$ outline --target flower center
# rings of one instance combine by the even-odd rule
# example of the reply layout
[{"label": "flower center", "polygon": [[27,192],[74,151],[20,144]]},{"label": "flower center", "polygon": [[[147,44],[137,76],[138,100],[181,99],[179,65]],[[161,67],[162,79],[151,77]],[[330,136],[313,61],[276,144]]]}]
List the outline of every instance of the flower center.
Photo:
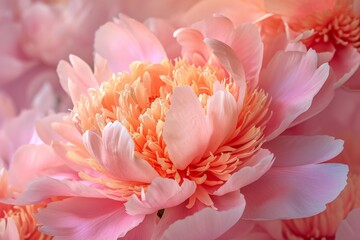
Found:
[{"label": "flower center", "polygon": [[352,5],[348,3],[342,4],[338,3],[331,12],[330,10],[318,14],[315,16],[310,17],[306,20],[302,20],[292,26],[291,27],[298,31],[303,31],[311,29],[314,29],[315,33],[313,36],[305,40],[305,43],[308,44],[323,42],[325,43],[330,42],[336,45],[345,46],[350,45],[355,48],[360,52],[360,18],[353,15],[352,10]]},{"label": "flower center", "polygon": [[[268,111],[269,100],[264,91],[257,89],[248,90],[245,97],[243,106],[237,117],[237,126],[234,132],[229,133],[227,142],[214,151],[206,153],[202,159],[182,170],[176,168],[169,156],[162,134],[167,112],[171,105],[171,100],[174,89],[179,86],[190,86],[197,95],[206,115],[208,99],[214,94],[214,88],[221,88],[230,93],[237,100],[239,92],[239,88],[232,78],[222,69],[209,65],[201,67],[194,66],[183,60],[178,60],[173,63],[169,61],[165,61],[160,64],[153,64],[138,62],[131,64],[131,73],[121,73],[110,80],[102,83],[99,90],[89,89],[89,97],[82,96],[72,113],[75,124],[80,133],[90,130],[101,133],[108,122],[118,121],[127,129],[135,144],[135,156],[146,160],[158,173],[161,177],[174,179],[180,183],[186,178],[195,182],[204,189],[209,189],[223,184],[233,172],[239,169],[249,157],[256,153],[263,143],[263,130],[270,115]],[[85,179],[104,185],[108,188],[108,192],[126,199],[133,193],[140,194],[142,188],[146,188],[146,184],[132,183],[126,183],[116,180],[104,170],[96,160],[90,157],[85,154],[74,154],[73,160],[81,164],[87,165],[101,173],[101,177],[82,172],[80,176]]]},{"label": "flower center", "polygon": [[23,239],[34,240],[42,239],[45,240],[54,238],[38,231],[38,225],[34,215],[38,211],[40,207],[44,207],[44,205],[39,204],[37,205],[15,206],[14,206],[7,211],[6,210],[4,218],[5,220],[11,218],[14,220],[17,227],[19,233],[20,239]]}]

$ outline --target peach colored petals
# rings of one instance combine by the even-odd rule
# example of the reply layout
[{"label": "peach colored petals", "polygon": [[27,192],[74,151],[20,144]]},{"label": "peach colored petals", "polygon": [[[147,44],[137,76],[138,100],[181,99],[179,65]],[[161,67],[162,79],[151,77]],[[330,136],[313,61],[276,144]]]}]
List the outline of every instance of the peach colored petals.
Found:
[{"label": "peach colored petals", "polygon": [[[213,239],[223,236],[236,225],[246,233],[254,226],[241,219],[261,220],[284,219],[309,216],[321,212],[327,203],[335,198],[346,184],[347,167],[341,164],[318,164],[337,156],[342,149],[343,142],[327,136],[312,136],[282,135],[300,115],[309,110],[315,97],[325,84],[329,74],[328,64],[320,64],[315,50],[279,50],[269,60],[267,65],[263,66],[264,47],[257,27],[249,23],[236,26],[226,17],[213,17],[177,31],[175,36],[182,49],[182,56],[174,60],[168,59],[160,42],[144,25],[122,14],[112,23],[107,23],[96,32],[95,49],[97,53],[93,70],[79,58],[71,56],[70,63],[60,62],[58,69],[62,85],[71,96],[74,106],[70,114],[43,119],[44,126],[38,126],[40,134],[71,170],[66,176],[53,175],[32,180],[17,202],[32,202],[58,196],[66,198],[49,204],[37,214],[43,232],[63,239],[88,238],[125,239],[138,236],[144,230],[147,239]],[[212,24],[222,28],[223,34],[218,34],[211,29]]]},{"label": "peach colored petals", "polygon": [[[307,233],[307,227],[296,230],[313,217],[327,219],[322,227],[332,226],[331,236],[340,239],[350,238],[359,214],[360,199],[358,186],[360,167],[356,145],[360,138],[358,95],[354,90],[358,84],[352,80],[359,74],[360,57],[355,25],[359,27],[359,1],[318,0],[315,4],[308,0],[285,0],[283,6],[279,0],[158,0],[150,2],[134,0],[106,0],[102,1],[68,0],[39,1],[21,0],[14,2],[7,0],[1,6],[6,6],[7,12],[0,11],[0,33],[7,32],[0,42],[0,66],[16,72],[0,71],[0,113],[0,239],[56,239],[60,240],[89,239],[99,240],[138,239],[159,240],[170,239],[285,239]],[[335,224],[326,218],[327,211],[343,207],[347,199],[350,205],[338,216]],[[348,14],[352,24],[348,24],[343,14]],[[329,18],[329,29],[324,25]]]}]

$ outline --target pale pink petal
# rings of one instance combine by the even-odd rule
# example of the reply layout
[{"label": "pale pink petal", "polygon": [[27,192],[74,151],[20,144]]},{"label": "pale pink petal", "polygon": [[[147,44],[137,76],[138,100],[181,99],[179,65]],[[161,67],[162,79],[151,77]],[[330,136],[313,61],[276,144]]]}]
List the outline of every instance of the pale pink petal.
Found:
[{"label": "pale pink petal", "polygon": [[276,157],[274,164],[274,166],[288,167],[289,166],[298,166],[302,165],[320,163],[331,159],[338,155],[343,149],[343,145],[344,141],[333,137],[327,136],[300,136],[282,135],[273,140],[269,142],[265,143],[263,147],[269,149]]},{"label": "pale pink petal", "polygon": [[329,63],[333,70],[337,80],[337,82],[336,86],[340,86],[344,83],[359,69],[360,63],[360,54],[357,49],[354,48],[349,46],[350,47],[341,48],[337,48],[337,49],[334,56],[330,62],[331,63]]},{"label": "pale pink petal", "polygon": [[348,81],[344,83],[345,88],[352,90],[359,90],[360,88],[360,80],[359,82],[360,76],[360,66],[355,73],[350,77]]},{"label": "pale pink petal", "polygon": [[64,117],[68,115],[68,113],[58,113],[56,114],[52,114],[45,117],[37,120],[35,124],[36,130],[38,135],[43,142],[47,144],[51,144],[54,140],[55,141],[62,139],[58,134],[53,128],[53,124],[57,122],[61,122]]},{"label": "pale pink petal", "polygon": [[267,67],[261,72],[259,85],[268,93],[272,99],[270,109],[274,112],[270,120],[265,131],[268,140],[275,137],[285,130],[299,115],[309,109],[313,100],[314,96],[318,93],[328,77],[329,71],[329,66],[324,64],[317,68],[317,56],[315,51],[310,50],[306,53],[296,52],[278,52],[269,63]]},{"label": "pale pink petal", "polygon": [[233,50],[240,61],[241,64],[244,68],[246,80],[250,86],[255,87],[257,86],[260,70],[262,65],[263,57],[263,52],[264,48],[258,28],[253,24],[242,24],[234,31],[233,38],[230,45]]},{"label": "pale pink petal", "polygon": [[212,194],[220,196],[230,192],[236,191],[245,186],[257,180],[264,174],[269,170],[274,161],[274,155],[265,149],[261,149],[258,153],[248,160],[248,165],[247,165],[231,175],[231,177],[219,188]]},{"label": "pale pink petal", "polygon": [[109,65],[108,64],[107,60],[100,56],[99,54],[95,53],[94,54],[94,74],[96,81],[100,84],[103,82],[110,80],[112,77],[113,72],[111,70]]},{"label": "pale pink petal", "polygon": [[192,23],[211,16],[215,13],[225,16],[233,21],[236,26],[242,23],[257,21],[267,14],[264,9],[263,2],[262,0],[247,0],[243,1],[233,0],[224,0],[220,1],[214,0],[210,0],[208,1],[200,1],[196,4],[190,9],[182,17],[183,21],[187,24]]},{"label": "pale pink petal", "polygon": [[[227,139],[235,130],[238,118],[238,111],[236,101],[234,97],[230,93],[226,91],[217,91],[210,98],[207,103],[207,117],[209,121],[210,125],[212,129],[212,133],[210,139],[208,150],[214,153],[222,143],[224,143]],[[221,129],[221,131],[218,130]]]},{"label": "pale pink petal", "polygon": [[160,62],[167,57],[164,49],[159,41],[143,24],[121,14],[118,19],[114,19],[115,23],[109,22],[102,26],[95,34],[95,51],[107,60],[113,72],[120,72],[129,69],[130,62],[137,61],[141,61]]},{"label": "pale pink petal", "polygon": [[76,103],[79,99],[81,94],[87,94],[87,90],[90,88],[98,88],[99,84],[95,78],[93,73],[89,65],[79,58],[71,54],[69,58],[71,64],[62,60],[58,63],[57,72],[58,73],[61,85],[65,91],[69,93],[73,102]]},{"label": "pale pink petal", "polygon": [[215,206],[218,210],[209,207],[201,208],[194,207],[190,210],[183,205],[174,208],[166,209],[163,216],[160,221],[156,230],[155,239],[214,239],[220,236],[233,226],[240,218],[245,207],[245,201],[243,196],[239,192],[235,192],[214,199]]},{"label": "pale pink petal", "polygon": [[126,128],[119,122],[115,121],[116,122],[109,122],[103,130],[102,137],[93,131],[87,131],[83,136],[83,141],[86,148],[93,157],[98,160],[107,171],[121,180],[126,180],[146,182],[150,182],[159,174],[152,168],[150,164],[144,160],[134,157],[134,143]]},{"label": "pale pink petal", "polygon": [[143,215],[133,216],[126,214],[125,208],[121,202],[119,202],[107,199],[85,198],[71,198],[60,201],[51,203],[45,208],[40,210],[36,217],[40,225],[44,225],[39,229],[43,232],[49,235],[56,236],[56,238],[60,240],[81,239],[111,239],[115,240],[120,236],[124,235],[143,221],[144,217]]},{"label": "pale pink petal", "polygon": [[307,111],[301,114],[294,120],[290,126],[290,127],[295,126],[313,117],[323,111],[331,102],[334,97],[336,88],[335,89],[335,84],[336,78],[334,74],[332,74],[332,70],[330,69],[329,77],[328,78],[323,86],[314,98],[310,107]]},{"label": "pale pink petal", "polygon": [[353,209],[346,218],[342,221],[341,221],[337,231],[335,239],[338,240],[355,240],[359,239],[360,233],[359,222],[360,224],[360,208],[356,208],[358,209]]},{"label": "pale pink petal", "polygon": [[59,159],[55,154],[50,146],[46,145],[24,145],[18,149],[14,155],[14,157],[9,169],[8,174],[9,183],[13,187],[17,188],[17,190],[23,190],[28,183],[32,180],[40,176],[59,176],[57,177],[65,176],[69,173],[72,173],[70,169],[66,167],[64,162]]},{"label": "pale pink petal", "polygon": [[11,164],[12,158],[17,148],[24,144],[31,143],[36,143],[38,140],[37,136],[35,132],[35,121],[37,117],[38,113],[34,110],[27,110],[21,112],[16,118],[12,118],[5,122],[0,130],[0,161],[7,169]]},{"label": "pale pink petal", "polygon": [[10,218],[3,218],[1,219],[0,220],[0,239],[3,240],[20,240],[19,231],[15,222],[14,219]]},{"label": "pale pink petal", "polygon": [[125,240],[140,240],[138,239],[145,240],[151,240],[152,238],[153,233],[156,227],[159,217],[155,214],[150,214],[152,215],[147,215],[143,221],[135,228],[131,230],[124,236],[118,239]]},{"label": "pale pink petal", "polygon": [[337,164],[315,164],[296,167],[273,167],[257,181],[241,189],[246,199],[247,204],[244,214],[244,219],[261,220],[288,219],[307,217],[318,213],[326,209],[324,205],[334,200],[343,189],[346,184],[348,169],[347,165]]},{"label": "pale pink petal", "polygon": [[184,181],[180,186],[176,181],[172,179],[160,178],[155,178],[152,182],[140,200],[136,195],[132,195],[128,202],[125,205],[127,213],[131,215],[144,214],[150,214],[155,212],[161,209],[165,209],[176,206],[180,204],[190,197],[195,191],[196,187],[195,183],[186,179]]},{"label": "pale pink petal", "polygon": [[244,69],[235,53],[231,47],[224,43],[214,39],[205,39],[205,41],[213,50],[215,55],[219,60],[221,64],[227,71],[231,75],[238,85],[240,89],[237,104],[238,102],[238,108],[241,110],[247,87],[245,73]]},{"label": "pale pink petal", "polygon": [[175,59],[175,58],[180,56],[181,49],[175,38],[174,39],[173,34],[176,28],[172,25],[171,26],[170,22],[164,19],[154,18],[148,18],[144,23],[149,29],[159,40],[164,48],[169,59]]},{"label": "pale pink petal", "polygon": [[7,94],[0,92],[0,103],[1,101],[0,110],[0,126],[2,125],[4,121],[15,116],[16,112],[16,110],[13,102],[10,97]]},{"label": "pale pink petal", "polygon": [[195,29],[187,28],[183,28],[179,29],[174,32],[174,36],[179,44],[181,45],[181,54],[183,58],[189,59],[190,63],[201,65],[205,63],[209,58],[210,56],[210,52],[208,48],[204,42],[204,38],[203,34],[199,31]]},{"label": "pale pink petal", "polygon": [[247,236],[249,235],[247,235],[253,228],[255,224],[253,221],[251,221],[239,220],[239,221],[220,237],[215,240],[241,240],[248,239]]},{"label": "pale pink petal", "polygon": [[205,113],[198,98],[189,86],[175,87],[171,101],[171,105],[167,113],[164,126],[163,135],[171,161],[172,161],[177,169],[184,169],[191,163],[200,159],[203,155],[208,145],[210,134],[208,123],[207,124]]},{"label": "pale pink petal", "polygon": [[100,198],[105,197],[100,191],[95,188],[75,179],[73,179],[78,181],[68,180],[59,180],[51,178],[47,176],[43,176],[36,179],[29,183],[25,191],[15,200],[2,201],[20,205],[37,203],[41,201],[49,198],[55,196],[74,196],[91,197]]},{"label": "pale pink petal", "polygon": [[222,16],[212,16],[210,17],[205,19],[192,25],[192,27],[199,30],[202,34],[208,38],[216,39],[218,40],[229,44],[232,39],[234,32],[234,26],[230,19],[227,18]]},{"label": "pale pink petal", "polygon": [[305,0],[300,1],[294,0],[266,0],[265,3],[266,9],[270,12],[276,13],[288,17],[299,17],[297,18],[305,17],[309,15],[315,15],[319,12],[322,12],[332,8],[335,1],[331,0],[317,0],[319,1]]}]

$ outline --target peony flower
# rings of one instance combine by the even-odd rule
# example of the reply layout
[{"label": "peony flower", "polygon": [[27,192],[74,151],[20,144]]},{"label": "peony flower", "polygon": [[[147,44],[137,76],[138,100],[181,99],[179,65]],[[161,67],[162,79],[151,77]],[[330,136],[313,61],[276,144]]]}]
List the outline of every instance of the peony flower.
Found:
[{"label": "peony flower", "polygon": [[338,86],[347,81],[346,86],[352,88],[359,88],[358,78],[360,77],[360,71],[359,67],[360,61],[360,42],[359,38],[360,20],[360,6],[357,0],[323,0],[315,2],[306,0],[298,1],[287,1],[265,0],[265,5],[268,12],[274,13],[283,18],[288,26],[291,35],[295,36],[307,32],[304,36],[299,36],[297,40],[301,40],[308,48],[312,48],[318,51],[324,61],[329,61],[337,81]]},{"label": "peony flower", "polygon": [[[116,239],[120,237],[150,239],[216,239],[236,224],[241,224],[242,219],[286,219],[310,216],[323,210],[326,203],[333,200],[345,186],[347,170],[345,165],[332,163],[318,164],[336,156],[342,149],[342,141],[328,136],[314,136],[280,135],[302,114],[310,108],[313,99],[327,81],[329,68],[327,64],[318,65],[317,54],[312,50],[305,52],[278,51],[264,68],[262,64],[262,43],[257,27],[249,24],[234,29],[229,27],[225,18],[218,26],[230,37],[231,43],[219,41],[216,37],[206,40],[207,45],[200,45],[189,37],[186,45],[179,38],[184,54],[182,58],[168,59],[163,47],[157,38],[142,24],[121,14],[118,19],[103,26],[96,32],[95,45],[96,54],[94,71],[78,57],[70,56],[70,64],[63,61],[57,66],[62,85],[69,94],[74,104],[71,113],[62,120],[50,121],[40,127],[44,141],[52,145],[55,151],[79,177],[39,178],[30,183],[20,199],[30,198],[32,202],[54,196],[63,196],[64,200],[50,203],[36,215],[44,233],[64,239]],[[198,52],[209,55],[196,58]],[[186,48],[192,46],[192,56]],[[250,43],[251,48],[241,48]]]}]

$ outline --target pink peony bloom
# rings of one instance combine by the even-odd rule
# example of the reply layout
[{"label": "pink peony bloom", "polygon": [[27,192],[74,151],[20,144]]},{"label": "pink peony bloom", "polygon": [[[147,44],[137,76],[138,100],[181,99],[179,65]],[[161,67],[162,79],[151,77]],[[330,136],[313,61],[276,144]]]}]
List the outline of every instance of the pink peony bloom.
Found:
[{"label": "pink peony bloom", "polygon": [[70,63],[60,62],[58,70],[62,85],[69,94],[74,104],[71,114],[62,120],[46,121],[39,128],[39,134],[45,142],[52,145],[55,151],[77,175],[73,177],[47,177],[33,180],[18,199],[33,202],[55,196],[67,197],[63,200],[50,203],[36,215],[44,233],[64,239],[116,239],[120,237],[132,239],[216,239],[234,226],[246,228],[240,219],[287,219],[311,216],[324,210],[325,204],[333,200],[346,185],[347,166],[336,163],[318,164],[337,156],[342,151],[342,141],[326,136],[280,135],[310,109],[313,99],[326,83],[329,72],[328,64],[319,64],[315,51],[279,51],[263,66],[263,45],[257,26],[246,24],[234,29],[226,18],[215,18],[217,29],[223,29],[224,36],[205,34],[208,38],[204,45],[199,30],[179,30],[177,37],[183,51],[183,57],[170,61],[161,43],[144,25],[121,14],[114,22],[105,23],[96,33],[95,44],[96,53],[94,71],[78,57],[70,56]]},{"label": "pink peony bloom", "polygon": [[360,22],[360,5],[358,0],[322,0],[314,2],[307,0],[296,1],[292,0],[281,1],[279,0],[265,0],[266,9],[271,13],[277,14],[284,19],[289,29],[289,34],[302,41],[308,48],[312,48],[316,50],[324,61],[328,61],[339,85],[347,81],[346,85],[347,87],[359,89],[360,66],[360,40],[359,36]]}]

